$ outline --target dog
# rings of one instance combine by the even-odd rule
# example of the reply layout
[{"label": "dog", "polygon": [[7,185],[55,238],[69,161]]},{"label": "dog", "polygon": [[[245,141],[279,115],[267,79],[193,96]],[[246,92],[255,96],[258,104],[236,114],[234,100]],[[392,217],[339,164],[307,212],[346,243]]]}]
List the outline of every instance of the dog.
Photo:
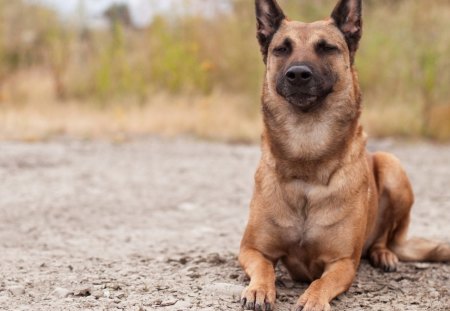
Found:
[{"label": "dog", "polygon": [[250,283],[243,292],[241,303],[246,310],[273,310],[276,297],[274,266],[281,260],[294,280],[311,282],[310,287],[299,297],[294,310],[315,311],[331,310],[330,301],[350,288],[361,259],[367,257],[373,266],[394,272],[399,261],[426,261],[439,262],[450,261],[450,245],[423,239],[406,239],[414,197],[410,182],[399,161],[392,155],[384,153],[369,154],[366,150],[366,136],[359,122],[361,111],[361,95],[354,60],[362,34],[362,0],[340,0],[328,19],[311,23],[305,23],[289,20],[275,0],[256,0],[257,36],[266,68],[262,96],[262,107],[264,126],[262,137],[262,156],[255,177],[254,193],[251,201],[248,223],[241,243],[239,262],[250,279]]}]

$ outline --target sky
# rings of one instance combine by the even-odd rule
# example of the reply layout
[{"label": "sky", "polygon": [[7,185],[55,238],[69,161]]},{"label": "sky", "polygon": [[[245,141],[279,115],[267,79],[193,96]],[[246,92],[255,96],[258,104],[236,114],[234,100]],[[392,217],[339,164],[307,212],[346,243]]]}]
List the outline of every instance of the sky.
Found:
[{"label": "sky", "polygon": [[[59,12],[61,16],[66,17],[72,16],[78,13],[81,4],[89,21],[102,18],[102,13],[112,4],[117,3],[124,3],[128,4],[133,20],[137,26],[143,26],[149,23],[154,15],[162,12],[166,12],[173,8],[173,4],[187,3],[183,0],[26,0],[33,3],[38,3],[46,5],[54,9]],[[196,10],[205,11],[211,10],[212,7],[219,5],[222,9],[227,7],[227,1],[221,0],[220,2],[216,0],[204,0],[204,4],[200,7],[196,8]]]},{"label": "sky", "polygon": [[132,17],[134,21],[137,25],[144,25],[151,20],[151,16],[167,8],[168,5],[171,0],[167,1],[153,0],[29,0],[29,2],[44,4],[56,10],[64,17],[73,16],[79,12],[81,2],[88,20],[98,19],[102,17],[102,13],[112,4],[117,3],[128,3]]}]

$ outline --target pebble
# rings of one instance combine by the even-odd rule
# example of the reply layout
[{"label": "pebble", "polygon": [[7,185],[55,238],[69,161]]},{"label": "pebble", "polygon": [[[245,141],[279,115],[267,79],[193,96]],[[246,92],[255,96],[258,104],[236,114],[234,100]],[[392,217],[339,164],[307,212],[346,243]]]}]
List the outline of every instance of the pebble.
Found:
[{"label": "pebble", "polygon": [[234,300],[239,300],[241,296],[241,294],[244,289],[244,287],[240,285],[231,284],[227,283],[214,283],[210,285],[206,285],[204,288],[204,291],[209,292],[220,297],[226,298],[230,297]]},{"label": "pebble", "polygon": [[163,302],[158,306],[162,307],[166,307],[175,305],[178,301],[179,300],[174,299],[170,299],[168,300]]},{"label": "pebble", "polygon": [[121,299],[125,298],[126,294],[125,296],[125,293],[121,292],[116,294],[116,298]]},{"label": "pebble", "polygon": [[278,286],[283,287],[289,289],[294,288],[295,284],[291,279],[284,278],[276,281]]},{"label": "pebble", "polygon": [[13,295],[15,296],[19,296],[25,294],[25,288],[22,286],[10,286],[10,287],[6,289]]},{"label": "pebble", "polygon": [[440,297],[439,291],[438,293],[436,290],[434,290],[430,292],[429,295],[430,297],[436,299]]},{"label": "pebble", "polygon": [[174,310],[189,310],[191,308],[192,304],[192,302],[188,300],[180,300],[173,306]]},{"label": "pebble", "polygon": [[238,279],[239,276],[241,276],[237,273],[231,273],[230,275],[229,273],[229,278],[234,279]]},{"label": "pebble", "polygon": [[118,290],[122,289],[120,284],[118,283],[112,283],[108,284],[108,287],[114,290]]},{"label": "pebble", "polygon": [[425,270],[430,268],[432,266],[428,263],[418,263],[414,264],[414,267],[418,270]]},{"label": "pebble", "polygon": [[102,290],[95,290],[90,294],[97,299],[104,297],[102,296],[104,295]]},{"label": "pebble", "polygon": [[162,301],[161,299],[157,299],[152,303],[158,306],[161,305]]},{"label": "pebble", "polygon": [[58,287],[54,289],[51,295],[58,298],[65,298],[71,295],[73,293],[66,288]]},{"label": "pebble", "polygon": [[188,273],[187,276],[193,279],[197,279],[201,277],[201,274],[194,272],[190,272],[192,273]]},{"label": "pebble", "polygon": [[90,296],[92,291],[90,287],[86,287],[78,289],[73,293],[73,295],[79,297],[83,297]]},{"label": "pebble", "polygon": [[183,203],[182,202],[179,206],[178,204],[178,209],[184,211],[192,211],[198,208],[197,207],[195,204],[187,202]]},{"label": "pebble", "polygon": [[7,303],[5,302],[9,301],[10,298],[6,296],[0,296],[0,304]]},{"label": "pebble", "polygon": [[108,291],[107,289],[103,291],[103,296],[106,298],[110,298],[111,294],[109,290]]},{"label": "pebble", "polygon": [[391,299],[390,298],[385,296],[382,296],[379,298],[381,302],[386,303],[388,303]]}]

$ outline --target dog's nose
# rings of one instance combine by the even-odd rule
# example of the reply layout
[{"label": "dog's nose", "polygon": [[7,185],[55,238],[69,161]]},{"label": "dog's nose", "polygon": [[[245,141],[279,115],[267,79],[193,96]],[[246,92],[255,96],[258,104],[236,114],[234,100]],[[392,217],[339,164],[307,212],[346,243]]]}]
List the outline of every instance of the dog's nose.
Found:
[{"label": "dog's nose", "polygon": [[294,66],[288,69],[286,73],[286,77],[289,82],[293,84],[301,84],[309,82],[312,78],[313,76],[313,72],[308,66],[302,65],[299,66]]}]

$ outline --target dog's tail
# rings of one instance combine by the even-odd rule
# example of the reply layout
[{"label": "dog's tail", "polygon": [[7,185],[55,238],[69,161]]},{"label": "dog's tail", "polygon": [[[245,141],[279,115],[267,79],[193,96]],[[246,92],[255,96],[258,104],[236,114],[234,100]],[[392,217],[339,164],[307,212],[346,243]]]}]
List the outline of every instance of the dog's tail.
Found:
[{"label": "dog's tail", "polygon": [[413,238],[411,239],[396,243],[390,247],[398,257],[400,261],[412,262],[410,261],[419,262],[450,262],[450,244],[442,242],[434,241],[421,238]]}]

